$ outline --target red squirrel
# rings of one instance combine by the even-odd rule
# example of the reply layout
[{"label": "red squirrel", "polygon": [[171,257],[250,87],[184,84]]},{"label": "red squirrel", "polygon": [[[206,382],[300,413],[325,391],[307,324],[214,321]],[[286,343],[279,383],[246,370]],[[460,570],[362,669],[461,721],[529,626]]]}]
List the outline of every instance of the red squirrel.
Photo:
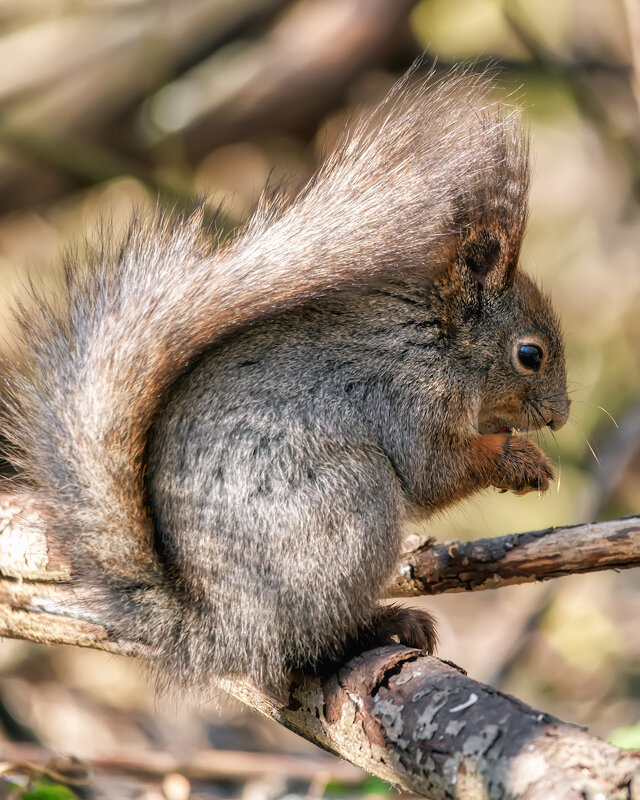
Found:
[{"label": "red squirrel", "polygon": [[399,557],[403,526],[408,519],[423,519],[480,490],[546,491],[553,474],[548,458],[522,432],[564,425],[569,411],[562,333],[549,300],[519,266],[529,187],[528,144],[516,114],[490,101],[488,80],[456,71],[442,78],[400,83],[372,114],[348,133],[298,195],[266,198],[232,241],[218,245],[197,216],[176,222],[163,215],[134,221],[123,241],[108,241],[67,260],[63,296],[52,303],[37,295],[18,317],[28,358],[5,375],[4,434],[10,442],[8,453],[28,490],[48,509],[52,532],[69,555],[76,581],[93,589],[96,606],[114,634],[147,644],[160,682],[191,686],[223,677],[244,677],[262,685],[278,684],[290,669],[309,670],[373,645],[397,641],[432,652],[436,637],[433,619],[425,611],[379,604]]}]

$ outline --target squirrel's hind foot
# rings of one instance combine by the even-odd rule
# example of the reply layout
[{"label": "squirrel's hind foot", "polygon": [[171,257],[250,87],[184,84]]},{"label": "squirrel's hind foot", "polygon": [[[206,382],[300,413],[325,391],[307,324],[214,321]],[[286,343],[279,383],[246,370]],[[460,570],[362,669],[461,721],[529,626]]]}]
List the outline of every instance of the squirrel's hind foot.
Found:
[{"label": "squirrel's hind foot", "polygon": [[428,611],[391,604],[380,606],[375,610],[370,622],[361,628],[357,635],[347,642],[343,654],[344,660],[376,647],[399,644],[431,654],[435,651],[437,643],[437,633],[436,622]]},{"label": "squirrel's hind foot", "polygon": [[435,650],[437,645],[437,627],[434,617],[428,612],[421,609],[403,607],[395,604],[379,606],[369,627],[364,630],[358,640],[363,649],[397,643],[432,654]]},{"label": "squirrel's hind foot", "polygon": [[[395,605],[384,605],[375,609],[370,622],[361,628],[359,632],[345,643],[339,656],[316,662],[310,670],[313,674],[323,677],[333,673],[340,665],[361,654],[377,647],[399,644],[420,650],[428,654],[433,654],[437,644],[437,632],[436,623],[432,615],[423,610]],[[308,668],[301,672],[309,672]]]}]

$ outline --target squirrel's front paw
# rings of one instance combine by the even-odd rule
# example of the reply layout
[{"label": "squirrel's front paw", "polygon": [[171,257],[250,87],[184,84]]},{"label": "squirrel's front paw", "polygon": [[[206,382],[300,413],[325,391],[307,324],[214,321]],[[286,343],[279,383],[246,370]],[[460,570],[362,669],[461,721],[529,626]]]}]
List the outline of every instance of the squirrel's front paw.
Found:
[{"label": "squirrel's front paw", "polygon": [[544,453],[532,442],[522,437],[504,433],[505,434],[490,434],[483,437],[485,445],[493,451],[494,455],[495,474],[491,478],[491,485],[504,490],[509,490],[519,494],[524,494],[531,491],[545,492],[554,476],[550,462]]}]

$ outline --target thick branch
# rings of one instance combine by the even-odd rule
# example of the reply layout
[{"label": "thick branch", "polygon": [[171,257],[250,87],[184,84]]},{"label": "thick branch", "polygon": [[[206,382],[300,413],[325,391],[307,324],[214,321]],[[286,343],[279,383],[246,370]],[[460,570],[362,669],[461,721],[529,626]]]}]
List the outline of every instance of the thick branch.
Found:
[{"label": "thick branch", "polygon": [[[280,697],[241,682],[225,682],[221,687],[257,710],[326,749],[391,782],[435,800],[575,800],[600,796],[617,800],[640,800],[640,758],[589,736],[585,731],[539,712],[490,687],[478,683],[451,666],[407,648],[397,646],[374,650],[352,660],[327,679],[297,677]],[[2,514],[4,518],[0,546],[0,634],[47,643],[64,643],[141,656],[148,655],[140,643],[114,640],[97,617],[89,595],[76,590],[67,581],[69,567],[46,539],[46,519],[19,497],[3,499]]]},{"label": "thick branch", "polygon": [[625,569],[640,566],[640,514],[618,520],[481,539],[467,542],[438,542],[431,540],[405,555],[400,565],[399,574],[390,587],[389,596],[417,596],[495,588],[507,585],[546,580],[574,574],[611,569]]}]

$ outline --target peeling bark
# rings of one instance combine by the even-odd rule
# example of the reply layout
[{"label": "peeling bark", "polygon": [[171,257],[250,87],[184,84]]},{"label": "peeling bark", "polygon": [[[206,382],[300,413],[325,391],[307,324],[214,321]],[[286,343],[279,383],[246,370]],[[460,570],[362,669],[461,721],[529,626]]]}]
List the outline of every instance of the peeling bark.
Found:
[{"label": "peeling bark", "polygon": [[438,542],[431,539],[405,555],[400,563],[399,574],[389,588],[389,596],[416,596],[497,588],[508,585],[547,580],[569,575],[611,569],[626,569],[640,566],[640,514],[618,520],[543,530],[464,542]]},{"label": "peeling bark", "polygon": [[[374,649],[353,659],[326,678],[295,676],[280,697],[242,682],[223,681],[219,686],[255,709],[329,751],[398,786],[436,800],[640,800],[640,754],[622,751],[589,735],[586,731],[533,709],[510,696],[470,679],[459,669],[409,648],[396,646]],[[46,538],[46,518],[16,494],[0,501],[0,635],[47,643],[70,644],[143,657],[151,656],[140,643],[113,640],[92,608],[91,597],[69,584],[69,566]],[[623,526],[638,527],[628,519]]]},{"label": "peeling bark", "polygon": [[590,736],[580,728],[533,709],[510,696],[472,680],[451,666],[403,647],[385,647],[354,658],[327,681],[308,680],[291,684],[289,700],[276,702],[257,693],[255,689],[236,685],[227,687],[232,694],[296,732],[357,765],[397,785],[435,800],[633,800],[640,798],[640,758]]}]

